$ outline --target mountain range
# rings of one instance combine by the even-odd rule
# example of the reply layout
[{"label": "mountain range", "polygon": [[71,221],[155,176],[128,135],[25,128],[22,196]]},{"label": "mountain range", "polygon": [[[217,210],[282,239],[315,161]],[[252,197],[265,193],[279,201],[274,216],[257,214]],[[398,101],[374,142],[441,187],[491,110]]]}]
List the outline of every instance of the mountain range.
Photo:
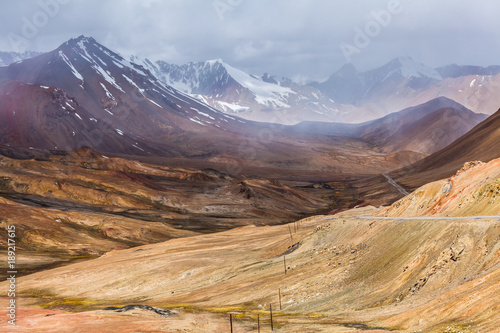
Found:
[{"label": "mountain range", "polygon": [[[415,106],[441,96],[450,98],[476,112],[490,114],[498,101],[495,92],[500,85],[500,66],[491,66],[487,67],[450,65],[431,69],[409,57],[399,57],[377,68],[360,73],[351,63],[345,65],[323,82],[313,82],[309,84],[298,84],[287,78],[275,76],[271,74],[255,75],[249,74],[228,64],[221,59],[210,60],[202,62],[192,62],[182,65],[170,64],[162,60],[156,61],[130,56],[130,63],[138,64],[151,73],[161,83],[172,87],[218,110],[230,115],[237,115],[248,120],[289,124],[296,124],[304,121],[359,122],[372,120],[411,106]],[[0,67],[32,57],[38,54],[34,52],[19,54],[3,52],[0,56]]]},{"label": "mountain range", "polygon": [[335,102],[313,87],[297,84],[286,78],[281,78],[267,74],[259,76],[249,74],[226,63],[221,58],[204,62],[189,63],[181,66],[170,64],[160,60],[155,63],[146,60],[141,63],[159,78],[163,82],[189,94],[215,108],[229,114],[236,114],[243,118],[257,121],[293,124],[305,120],[332,121],[341,119],[340,113]]},{"label": "mountain range", "polygon": [[[87,147],[103,152],[133,156],[175,158],[194,158],[213,162],[252,166],[312,169],[319,167],[344,173],[366,174],[389,171],[398,166],[402,167],[446,147],[485,119],[487,115],[474,112],[453,100],[443,97],[431,100],[426,103],[389,114],[379,119],[357,124],[305,122],[292,126],[278,126],[241,119],[250,108],[232,115],[236,109],[220,111],[221,99],[233,98],[231,103],[247,99],[264,107],[259,112],[275,114],[276,108],[291,108],[291,98],[304,101],[305,88],[285,79],[280,79],[267,75],[260,77],[252,76],[230,66],[219,60],[178,66],[139,60],[131,62],[89,37],[80,36],[64,43],[56,50],[25,59],[0,68],[0,144],[10,147],[64,151]],[[364,95],[374,95],[385,83],[404,82],[416,89],[433,85],[439,80],[463,80],[459,73],[477,73],[491,77],[499,67],[451,67],[434,70],[415,64],[409,57],[392,62],[380,69],[356,76],[364,88],[371,79],[371,87]],[[348,73],[355,73],[352,66],[347,66],[327,82],[332,86],[336,78],[343,77],[349,86]],[[326,103],[333,102],[321,94],[310,90],[311,98],[320,98]],[[333,156],[346,156],[346,162],[328,160]],[[298,112],[309,113],[308,109],[296,105]],[[176,89],[182,82],[185,93]],[[298,134],[302,142],[295,141]],[[377,163],[382,157],[384,164]],[[381,168],[370,168],[378,164]]]},{"label": "mountain range", "polygon": [[500,66],[491,66],[487,67],[451,65],[432,69],[408,57],[399,57],[378,68],[361,73],[351,64],[345,65],[323,83],[298,84],[289,79],[277,77],[269,74],[259,75],[252,75],[231,66],[219,59],[202,62],[193,62],[178,66],[161,61],[154,62],[134,58],[158,77],[161,81],[197,98],[217,109],[230,114],[238,114],[245,119],[286,124],[295,124],[303,121],[358,122],[376,119],[405,108],[418,105],[438,97],[448,97],[476,112],[491,114],[497,101],[494,92],[500,83]]},{"label": "mountain range", "polygon": [[[360,136],[301,132],[301,142],[296,141],[296,134],[291,128],[245,120],[218,110],[160,80],[146,67],[127,60],[88,37],[81,37],[69,40],[53,51],[0,68],[0,144],[10,147],[65,151],[86,147],[105,153],[124,154],[128,156],[175,158],[180,157],[234,165],[256,167],[284,167],[291,169],[314,170],[318,168],[343,173],[370,173],[383,172],[414,162],[430,151],[425,149],[417,150],[374,149],[378,142],[371,143]],[[206,70],[227,70],[220,62],[213,62]],[[472,126],[483,118],[479,116],[470,118]],[[363,135],[380,131],[382,127],[373,127],[373,131],[368,130]],[[279,103],[271,94],[266,103]],[[339,159],[331,160],[333,156],[345,156],[344,160]],[[268,83],[257,88],[265,92]],[[417,136],[409,136],[408,141],[418,140]],[[458,129],[451,137],[458,137],[461,133]],[[436,111],[432,106],[429,111]]]},{"label": "mountain range", "polygon": [[[432,69],[407,58],[398,58],[375,70],[360,73],[349,64],[322,83],[303,85],[267,74],[260,76],[250,75],[218,59],[179,66],[132,57],[127,59],[89,37],[81,36],[61,44],[57,49],[41,54],[9,54],[0,68],[0,227],[8,237],[0,238],[1,251],[14,253],[11,238],[15,238],[16,261],[0,261],[0,316],[11,315],[12,271],[15,267],[17,326],[25,332],[67,331],[124,332],[140,331],[227,332],[254,331],[268,328],[285,332],[419,331],[434,332],[494,332],[499,325],[500,233],[500,110],[494,89],[499,67],[450,66]],[[12,331],[5,321],[0,324],[0,331]]]},{"label": "mountain range", "polygon": [[[377,203],[390,203],[401,196],[381,174],[389,174],[409,190],[422,183],[413,184],[400,177],[415,177],[419,170],[426,175],[420,179],[433,180],[444,175],[428,171],[446,160],[439,156],[464,139],[473,148],[480,137],[467,138],[474,126],[485,126],[496,117],[476,113],[447,97],[440,97],[419,105],[359,124],[307,122],[287,126],[246,120],[211,107],[204,96],[220,97],[229,85],[234,86],[234,96],[244,95],[270,107],[286,103],[286,98],[300,93],[287,90],[298,86],[290,81],[269,76],[253,77],[229,66],[220,60],[183,67],[164,65],[162,73],[157,64],[129,61],[89,37],[80,36],[64,43],[55,50],[0,67],[0,154],[9,158],[36,161],[23,163],[23,177],[8,168],[1,193],[22,203],[35,203],[42,206],[80,207],[94,201],[88,195],[100,190],[94,184],[103,182],[77,168],[70,172],[81,174],[78,183],[66,179],[67,188],[73,188],[71,196],[64,191],[56,196],[54,190],[40,184],[60,183],[60,179],[35,181],[38,170],[48,168],[38,161],[47,161],[53,168],[62,169],[70,163],[109,173],[107,158],[119,158],[119,166],[113,166],[111,170],[128,173],[125,177],[140,182],[140,201],[126,197],[111,207],[130,217],[151,220],[158,210],[182,210],[194,220],[187,229],[247,224],[260,214],[275,216],[272,223],[280,223],[290,216],[286,208],[298,204],[304,207],[300,214],[318,210],[344,209],[352,204],[369,202],[377,194]],[[160,177],[163,171],[150,171],[163,168],[158,165],[191,169],[182,177],[194,177],[194,182],[173,183],[179,187],[178,201],[169,203],[157,199],[158,183],[171,184],[171,180]],[[229,208],[210,208],[213,214],[231,215],[233,221],[228,224],[211,215],[192,208],[191,196],[179,196],[181,192],[190,193],[204,187],[209,188],[196,200],[208,205],[222,207],[221,197],[244,201]],[[192,70],[191,83],[198,79],[185,93],[162,81],[172,82],[188,72]],[[458,158],[470,148],[461,148],[446,159],[450,165],[445,172],[456,170],[465,160]],[[474,158],[493,158],[497,156],[496,149],[480,148]],[[203,79],[218,72],[218,85]],[[241,216],[241,209],[251,203],[255,210]],[[166,223],[179,224],[177,214],[165,218]],[[123,177],[111,173],[105,183],[119,183],[114,177]],[[137,160],[151,165],[144,169],[128,160]],[[492,124],[483,132],[492,134]],[[281,199],[276,193],[288,193]],[[333,187],[337,188],[333,194],[328,190]],[[21,184],[30,184],[26,190]]]},{"label": "mountain range", "polygon": [[312,84],[335,101],[345,105],[352,105],[356,107],[356,114],[360,119],[377,118],[406,107],[418,105],[436,97],[447,97],[476,112],[491,114],[500,101],[495,93],[500,84],[500,66],[491,66],[487,67],[451,65],[437,68],[430,68],[414,60],[410,57],[399,57],[380,67],[364,72],[358,72],[352,64],[348,64],[332,75],[325,82]]}]

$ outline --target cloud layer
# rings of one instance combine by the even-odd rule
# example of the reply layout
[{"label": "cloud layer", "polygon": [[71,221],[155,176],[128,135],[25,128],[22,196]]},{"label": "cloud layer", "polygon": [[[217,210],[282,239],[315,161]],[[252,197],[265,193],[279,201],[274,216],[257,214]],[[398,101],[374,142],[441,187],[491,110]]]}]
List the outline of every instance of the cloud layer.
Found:
[{"label": "cloud layer", "polygon": [[256,74],[265,72],[297,78],[325,78],[350,60],[360,69],[374,68],[400,55],[409,55],[429,66],[437,66],[454,63],[480,65],[499,64],[500,42],[497,35],[500,25],[497,15],[500,11],[500,2],[488,1],[479,2],[448,0],[374,0],[354,1],[332,0],[118,0],[27,0],[4,3],[0,14],[0,50],[13,51],[24,48],[41,51],[50,51],[68,39],[82,35],[91,36],[105,45],[124,54],[131,54],[179,64],[192,61],[220,58],[233,65]]}]

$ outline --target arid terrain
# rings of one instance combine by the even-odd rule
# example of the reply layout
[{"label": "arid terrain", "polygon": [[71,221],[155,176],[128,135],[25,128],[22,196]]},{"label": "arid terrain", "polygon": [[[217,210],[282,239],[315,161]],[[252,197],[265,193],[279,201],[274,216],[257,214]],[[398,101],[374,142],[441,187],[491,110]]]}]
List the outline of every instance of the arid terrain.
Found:
[{"label": "arid terrain", "polygon": [[[25,332],[38,331],[43,327],[47,332],[78,331],[81,324],[91,322],[84,332],[106,331],[112,325],[114,330],[150,332],[164,331],[177,332],[229,331],[229,313],[233,313],[236,331],[256,331],[258,314],[264,327],[269,328],[269,305],[273,306],[275,330],[283,332],[354,332],[359,330],[375,332],[393,331],[424,332],[495,332],[500,325],[498,313],[500,285],[500,205],[495,204],[499,197],[500,159],[488,163],[467,164],[453,178],[426,185],[387,208],[368,207],[355,209],[334,215],[317,216],[280,226],[247,226],[219,233],[174,239],[166,242],[109,252],[99,258],[25,276],[19,280],[19,301],[23,306],[21,323]],[[120,311],[126,305],[144,305],[143,309],[130,306]]]},{"label": "arid terrain", "polygon": [[357,201],[349,189],[331,181],[331,186],[314,180],[288,181],[289,185],[278,180],[259,177],[245,176],[234,177],[211,168],[199,169],[180,167],[169,167],[118,158],[110,158],[89,149],[81,149],[67,154],[63,153],[30,159],[14,159],[0,156],[0,197],[1,225],[4,230],[11,224],[16,224],[19,239],[17,247],[21,252],[20,263],[25,273],[63,261],[78,260],[98,256],[112,250],[159,242],[174,238],[214,232],[247,225],[269,225],[286,223],[308,215],[338,207],[345,207]]}]

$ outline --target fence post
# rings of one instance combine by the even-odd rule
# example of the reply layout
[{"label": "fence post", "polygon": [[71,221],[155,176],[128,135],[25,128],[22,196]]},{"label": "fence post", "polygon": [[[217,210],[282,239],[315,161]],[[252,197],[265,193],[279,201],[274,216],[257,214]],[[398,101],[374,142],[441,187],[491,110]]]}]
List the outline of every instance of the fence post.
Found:
[{"label": "fence post", "polygon": [[272,304],[270,304],[270,315],[271,327],[272,332],[273,330],[273,323],[272,308]]}]

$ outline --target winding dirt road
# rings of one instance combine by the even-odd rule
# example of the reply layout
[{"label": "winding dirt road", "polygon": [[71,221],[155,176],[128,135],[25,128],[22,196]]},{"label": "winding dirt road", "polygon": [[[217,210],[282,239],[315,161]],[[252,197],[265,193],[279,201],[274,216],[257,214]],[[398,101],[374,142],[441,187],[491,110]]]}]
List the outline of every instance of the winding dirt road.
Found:
[{"label": "winding dirt road", "polygon": [[382,177],[383,175],[387,180],[389,184],[396,188],[399,192],[405,196],[410,194],[409,192],[400,185],[389,175],[385,173],[382,173]]}]

